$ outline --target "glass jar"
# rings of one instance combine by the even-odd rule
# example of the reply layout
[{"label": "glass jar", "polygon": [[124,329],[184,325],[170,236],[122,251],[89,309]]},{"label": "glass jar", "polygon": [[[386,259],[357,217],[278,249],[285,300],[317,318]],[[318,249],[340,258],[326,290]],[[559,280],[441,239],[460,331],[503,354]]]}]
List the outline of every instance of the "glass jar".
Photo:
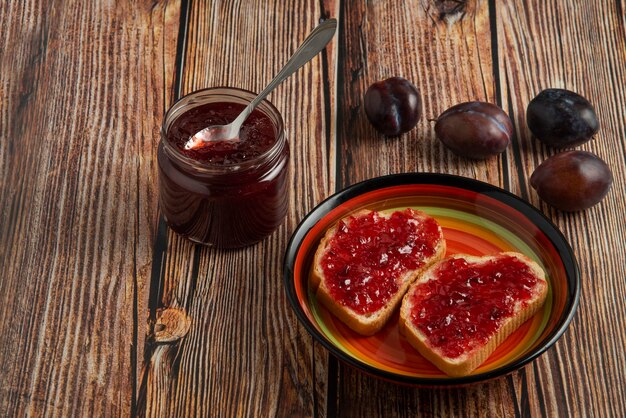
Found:
[{"label": "glass jar", "polygon": [[160,208],[169,227],[180,235],[198,243],[225,248],[234,248],[254,244],[271,234],[284,220],[288,206],[288,175],[289,147],[286,139],[282,117],[278,111],[269,101],[265,100],[256,108],[271,119],[276,140],[263,154],[236,163],[215,165],[193,159],[185,155],[173,144],[168,135],[173,124],[182,115],[199,106],[211,103],[236,103],[247,105],[257,94],[241,89],[220,87],[196,91],[182,98],[171,107],[165,116],[161,131],[161,139],[158,149]]}]

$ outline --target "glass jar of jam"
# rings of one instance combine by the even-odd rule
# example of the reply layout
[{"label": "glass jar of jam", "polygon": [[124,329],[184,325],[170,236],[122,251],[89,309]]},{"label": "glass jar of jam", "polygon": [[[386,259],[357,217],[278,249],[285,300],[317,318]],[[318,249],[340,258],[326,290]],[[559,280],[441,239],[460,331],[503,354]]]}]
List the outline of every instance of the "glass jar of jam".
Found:
[{"label": "glass jar of jam", "polygon": [[237,141],[224,141],[208,143],[199,149],[186,150],[184,145],[191,136],[207,126],[230,123],[256,95],[252,92],[233,88],[211,88],[194,92],[184,97],[174,104],[165,115],[158,152],[160,207],[167,223],[172,230],[194,242],[224,248],[234,248],[254,244],[271,234],[284,220],[288,204],[288,176],[289,146],[285,135],[282,117],[276,108],[268,101],[263,101],[245,121]]}]

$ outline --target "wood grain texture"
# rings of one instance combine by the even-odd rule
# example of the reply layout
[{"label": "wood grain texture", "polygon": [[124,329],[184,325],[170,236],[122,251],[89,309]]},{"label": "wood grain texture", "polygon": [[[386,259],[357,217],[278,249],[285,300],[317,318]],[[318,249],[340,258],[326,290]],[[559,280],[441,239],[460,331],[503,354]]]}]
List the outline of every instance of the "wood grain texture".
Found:
[{"label": "wood grain texture", "polygon": [[[626,2],[622,0],[467,0],[345,1],[337,0],[199,0],[90,2],[18,1],[0,10],[0,208],[0,415],[17,416],[346,416],[626,416],[626,334],[622,323],[626,313],[626,174]],[[552,349],[530,365],[504,378],[463,388],[430,390],[396,386],[343,365],[312,339],[293,315],[282,286],[282,258],[290,235],[304,215],[329,194],[361,180],[387,173],[426,171],[459,174],[501,186],[533,203],[558,225],[572,245],[580,263],[583,285],[580,309],[567,333]],[[180,95],[207,86],[227,85],[260,91],[320,19],[332,16],[340,18],[338,38],[324,52],[269,96],[284,116],[292,152],[290,210],[285,224],[265,242],[242,250],[224,251],[196,246],[168,231],[156,210],[156,148],[163,111]],[[546,87],[562,87],[581,92],[593,102],[603,127],[595,140],[580,147],[603,157],[614,171],[614,188],[600,205],[582,213],[562,214],[541,202],[527,180],[538,163],[556,152],[532,139],[524,118],[527,102]],[[483,100],[500,104],[513,118],[516,137],[511,147],[497,158],[475,163],[452,155],[435,139],[432,120],[449,106],[467,100]],[[384,139],[374,131],[364,115],[361,99],[371,82],[397,75],[411,79],[421,92],[425,112],[417,128],[400,138]]]},{"label": "wood grain texture", "polygon": [[[499,66],[504,108],[509,110],[517,129],[518,140],[514,145],[510,171],[516,173],[511,189],[538,207],[559,226],[572,246],[580,264],[582,283],[582,292],[579,310],[568,331],[555,347],[525,370],[526,386],[531,414],[553,416],[562,415],[623,416],[626,412],[626,355],[623,348],[626,343],[623,320],[626,315],[626,253],[623,248],[626,243],[626,199],[624,194],[626,179],[624,171],[626,155],[626,95],[623,86],[626,81],[626,40],[621,3],[613,1],[573,2],[511,1],[497,6],[499,47],[501,52]],[[527,182],[533,171],[545,158],[558,152],[547,148],[531,136],[525,122],[525,106],[540,90],[551,87],[573,90],[588,98],[594,105],[602,127],[595,139],[579,147],[604,159],[614,172],[614,183],[611,191],[602,203],[584,212],[567,214],[543,204]]]},{"label": "wood grain texture", "polygon": [[[345,120],[339,123],[339,160],[344,162],[343,185],[375,175],[404,171],[439,171],[457,173],[505,187],[539,207],[558,224],[572,245],[581,265],[583,289],[580,311],[567,334],[552,350],[524,369],[497,381],[455,390],[431,390],[402,388],[370,378],[348,367],[339,366],[337,408],[341,416],[363,416],[374,411],[383,416],[447,416],[452,415],[487,416],[622,416],[626,410],[624,403],[624,334],[621,322],[625,314],[624,231],[624,151],[626,147],[623,82],[626,68],[623,11],[621,2],[505,2],[467,2],[465,9],[458,15],[460,2],[453,2],[456,15],[450,18],[441,2],[434,1],[409,24],[404,23],[424,2],[402,6],[368,2],[356,8],[353,2],[345,17],[345,49],[338,60],[345,81],[339,85],[339,112]],[[537,165],[554,152],[541,147],[531,136],[525,124],[525,107],[533,96],[545,87],[563,87],[578,91],[594,102],[603,127],[597,139],[581,148],[599,154],[613,168],[615,179],[613,190],[602,204],[583,213],[566,214],[547,207],[528,186],[528,178]],[[443,108],[466,99],[481,99],[478,74],[483,74],[487,100],[500,104],[512,116],[516,129],[516,137],[510,149],[500,157],[484,164],[467,163],[440,149],[428,124],[423,123],[413,132],[399,139],[381,140],[367,123],[361,109],[361,99],[368,84],[391,75],[402,75],[413,80],[424,95],[427,118],[436,117],[437,112],[429,111],[429,102]],[[475,43],[494,48],[477,54],[483,68],[472,68],[472,37],[462,30],[466,27],[473,28]],[[369,24],[381,21],[382,17],[400,23],[401,30],[388,25]],[[421,60],[426,62],[422,73],[414,67]],[[407,39],[417,39],[414,49],[407,45]],[[380,57],[382,53],[395,58],[390,62]],[[495,67],[494,74],[484,71],[490,64]],[[387,64],[381,71],[376,68],[381,62]],[[429,53],[434,55],[433,62],[428,62]],[[441,46],[437,39],[448,39]],[[379,161],[378,165],[364,161]]]},{"label": "wood grain texture", "polygon": [[[375,176],[404,172],[439,172],[456,174],[478,179],[506,188],[510,180],[507,171],[509,152],[500,157],[476,162],[458,157],[447,151],[435,137],[433,120],[449,106],[466,101],[478,100],[496,103],[498,87],[494,71],[489,3],[485,1],[465,2],[409,1],[403,2],[346,2],[342,11],[344,28],[339,46],[338,121],[338,186],[342,187]],[[465,412],[476,415],[511,416],[516,412],[517,404],[511,378],[495,383],[474,386],[468,389],[436,390],[406,388],[375,379],[340,363],[336,383],[339,392],[329,400],[341,416],[367,416],[374,410],[378,416],[448,416]],[[399,138],[384,138],[373,129],[364,113],[362,99],[368,86],[373,82],[396,75],[405,77],[413,82],[421,93],[423,102],[423,118],[415,129]],[[382,21],[395,23],[382,25]]]},{"label": "wood grain texture", "polygon": [[[299,416],[325,413],[326,384],[328,353],[312,341],[312,337],[299,325],[286,299],[282,283],[282,261],[287,242],[297,223],[314,205],[329,194],[332,181],[328,154],[334,153],[334,145],[329,136],[330,90],[329,61],[333,60],[331,47],[325,55],[316,58],[278,88],[269,98],[283,115],[292,151],[290,169],[291,184],[290,209],[285,224],[268,239],[257,245],[240,250],[224,251],[194,246],[172,234],[168,235],[159,305],[184,309],[193,321],[189,333],[174,344],[147,346],[147,364],[140,390],[140,411],[148,416]],[[225,85],[260,91],[271,79],[321,18],[333,13],[334,2],[302,1],[289,3],[257,1],[191,2],[182,83],[183,94],[204,87]]]},{"label": "wood grain texture", "polygon": [[0,48],[0,271],[0,412],[9,415],[85,416],[92,415],[128,415],[133,412],[138,345],[143,344],[143,324],[137,324],[138,306],[146,303],[156,217],[156,166],[153,152],[158,140],[158,129],[171,81],[172,32],[176,33],[175,2],[31,2],[4,4],[0,9],[0,25],[3,29]]},{"label": "wood grain texture", "polygon": [[[451,14],[444,13],[450,8],[438,1],[414,1],[401,2],[344,2],[342,10],[342,30],[339,53],[337,121],[338,133],[338,176],[337,183],[340,188],[374,176],[403,172],[426,171],[452,173],[480,179],[498,185],[504,185],[505,177],[500,169],[501,161],[496,159],[474,162],[457,157],[446,150],[433,134],[434,122],[430,122],[451,105],[470,100],[495,101],[496,86],[493,73],[489,14],[487,1],[468,2]],[[385,138],[376,132],[365,116],[363,108],[363,96],[371,83],[393,76],[402,76],[412,81],[421,93],[423,105],[423,115],[415,130],[396,138]]]}]

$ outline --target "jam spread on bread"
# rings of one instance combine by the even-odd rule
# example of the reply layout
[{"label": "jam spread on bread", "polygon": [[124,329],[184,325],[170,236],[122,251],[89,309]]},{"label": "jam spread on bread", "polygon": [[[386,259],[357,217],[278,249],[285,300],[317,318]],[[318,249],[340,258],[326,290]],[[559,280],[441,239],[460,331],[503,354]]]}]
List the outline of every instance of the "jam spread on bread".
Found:
[{"label": "jam spread on bread", "polygon": [[340,221],[336,231],[329,244],[329,248],[323,256],[321,262],[331,296],[339,303],[360,314],[367,314],[377,311],[389,301],[399,290],[398,280],[406,271],[417,269],[423,265],[425,259],[432,256],[441,237],[438,224],[431,217],[418,221],[415,217],[416,212],[411,209],[396,211],[387,218],[376,212],[371,212],[364,216],[353,217]]},{"label": "jam spread on bread", "polygon": [[515,314],[516,304],[521,303],[523,307],[533,296],[533,292],[538,280],[527,265],[513,256],[497,257],[483,264],[469,264],[464,258],[453,258],[445,261],[436,272],[438,280],[431,280],[421,285],[411,297],[412,307],[410,320],[426,337],[432,346],[439,349],[446,357],[456,358],[483,344],[497,332],[503,320]]}]

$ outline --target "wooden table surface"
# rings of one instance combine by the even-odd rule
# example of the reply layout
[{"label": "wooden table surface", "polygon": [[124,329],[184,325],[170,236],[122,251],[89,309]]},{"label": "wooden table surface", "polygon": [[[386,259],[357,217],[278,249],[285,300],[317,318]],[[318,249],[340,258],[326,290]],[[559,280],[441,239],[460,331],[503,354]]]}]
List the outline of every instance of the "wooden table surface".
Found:
[{"label": "wooden table surface", "polygon": [[[420,0],[406,1],[296,0],[48,1],[26,0],[0,4],[0,415],[93,416],[416,416],[626,416],[626,266],[626,28],[625,0]],[[433,390],[404,387],[372,378],[337,361],[306,332],[293,315],[282,286],[282,259],[290,235],[304,215],[330,194],[363,179],[399,172],[438,172],[462,175],[500,186],[531,202],[557,224],[571,244],[582,268],[582,292],[579,310],[564,337],[536,361],[504,378],[463,388]],[[284,116],[292,151],[290,204],[287,220],[268,240],[240,251],[224,251],[196,246],[167,230],[158,211],[156,152],[163,113],[179,96],[206,86],[227,85],[260,91],[319,20],[333,16],[340,20],[338,35],[327,50],[269,96]],[[560,213],[541,202],[527,180],[536,166],[554,152],[532,139],[525,122],[525,106],[541,89],[560,86],[581,93],[594,104],[602,126],[598,137],[579,148],[596,153],[611,166],[615,178],[611,192],[601,204],[581,213]],[[445,150],[435,137],[432,119],[452,104],[478,99],[500,105],[513,118],[515,140],[502,156],[479,162],[462,159]],[[416,129],[398,139],[381,139],[364,117],[363,94],[372,82],[395,75],[411,79],[422,93],[425,114]]]}]

